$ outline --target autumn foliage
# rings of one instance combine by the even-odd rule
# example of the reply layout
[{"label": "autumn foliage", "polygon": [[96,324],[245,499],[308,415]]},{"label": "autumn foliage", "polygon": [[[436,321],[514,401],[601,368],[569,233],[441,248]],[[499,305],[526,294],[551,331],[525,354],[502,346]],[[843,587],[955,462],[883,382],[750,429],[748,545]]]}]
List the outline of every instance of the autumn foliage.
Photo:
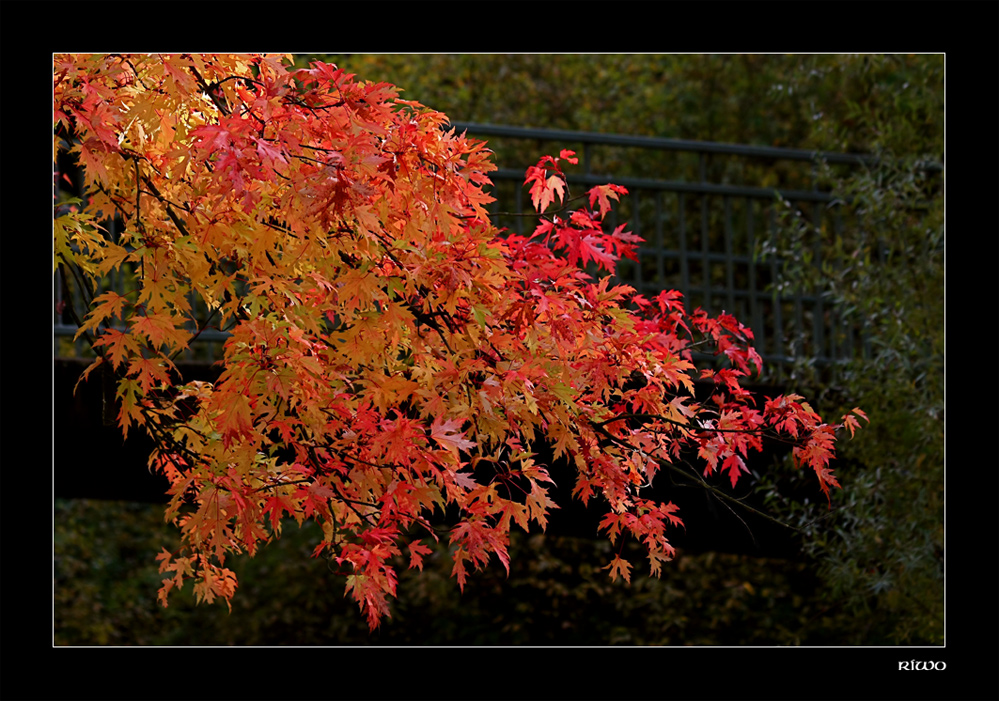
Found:
[{"label": "autumn foliage", "polygon": [[[634,256],[639,239],[622,227],[605,226],[608,213],[626,189],[610,184],[571,194],[563,169],[577,161],[571,151],[544,157],[525,174],[538,225],[529,236],[512,235],[493,226],[486,210],[492,163],[486,145],[449,129],[447,116],[401,97],[392,85],[365,83],[326,63],[296,71],[286,57],[238,55],[58,55],[54,63],[56,153],[67,148],[83,167],[87,198],[55,216],[54,263],[90,300],[77,335],[89,339],[99,357],[86,371],[115,372],[120,429],[145,431],[157,441],[149,466],[169,477],[171,500],[165,515],[183,532],[185,548],[160,554],[161,600],[191,579],[198,601],[231,600],[238,585],[225,560],[277,538],[288,518],[318,521],[325,537],[314,549],[346,576],[346,588],[374,628],[389,613],[399,565],[420,568],[444,516],[458,586],[494,556],[507,568],[510,528],[545,528],[552,511],[550,466],[535,460],[540,442],[575,471],[574,497],[606,511],[600,527],[613,542],[630,535],[645,546],[652,575],[675,555],[666,531],[682,525],[677,506],[643,497],[657,473],[695,455],[704,477],[720,472],[734,485],[746,470],[745,457],[771,435],[793,440],[796,461],[813,469],[823,492],[838,485],[830,467],[836,430],[858,428],[853,414],[827,425],[799,395],[758,401],[739,383],[761,370],[750,331],[730,315],[687,310],[676,291],[646,298],[612,281],[617,260]],[[171,361],[208,326],[229,332],[217,382],[183,382]],[[693,347],[713,348],[723,362],[699,372],[691,359]],[[112,272],[131,276],[133,289],[112,291],[102,281]],[[617,555],[607,566],[610,576],[630,579],[631,564]],[[709,400],[695,401],[694,379],[713,381]],[[122,223],[114,236],[99,225],[112,216]],[[208,306],[208,318],[194,314],[193,298]]]}]

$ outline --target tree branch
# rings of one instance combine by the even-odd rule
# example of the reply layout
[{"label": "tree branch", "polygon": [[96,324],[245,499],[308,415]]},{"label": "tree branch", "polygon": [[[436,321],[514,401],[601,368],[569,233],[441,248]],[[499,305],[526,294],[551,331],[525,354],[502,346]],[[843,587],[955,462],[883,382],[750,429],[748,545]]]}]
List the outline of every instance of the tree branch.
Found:
[{"label": "tree branch", "polygon": [[[762,512],[725,493],[704,480],[696,471],[692,469],[693,476],[700,486],[723,500],[736,504],[743,508],[764,519],[788,529],[797,532],[802,532],[800,528],[792,526]],[[599,433],[618,445],[629,450],[634,450],[634,447],[610,433],[600,424],[592,422],[590,423]],[[654,460],[657,464],[685,477],[692,476],[679,468],[670,461],[646,453],[642,450],[644,456]]]}]

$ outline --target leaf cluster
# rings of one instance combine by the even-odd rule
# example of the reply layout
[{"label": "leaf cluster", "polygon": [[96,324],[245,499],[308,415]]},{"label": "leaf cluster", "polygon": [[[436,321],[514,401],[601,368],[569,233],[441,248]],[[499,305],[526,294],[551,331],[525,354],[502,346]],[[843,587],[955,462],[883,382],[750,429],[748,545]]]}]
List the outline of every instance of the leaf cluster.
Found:
[{"label": "leaf cluster", "polygon": [[[659,470],[673,470],[705,480],[720,469],[736,484],[749,454],[770,437],[791,441],[797,462],[811,468],[824,492],[839,485],[830,468],[836,430],[858,426],[849,413],[839,424],[826,423],[796,394],[767,401],[762,408],[740,382],[762,368],[750,330],[729,315],[686,309],[675,292],[648,299],[611,282],[618,260],[634,257],[639,238],[604,221],[625,188],[608,183],[574,197],[561,169],[575,154],[542,157],[526,174],[539,223],[529,236],[511,234],[493,227],[485,209],[493,162],[485,145],[449,128],[446,115],[400,97],[392,84],[364,82],[326,62],[295,69],[280,55],[58,55],[55,60],[55,152],[64,147],[82,163],[90,198],[55,229],[55,260],[89,293],[79,332],[99,355],[84,377],[98,367],[114,373],[121,431],[145,430],[157,443],[148,465],[171,481],[166,518],[180,528],[183,546],[160,554],[161,602],[190,581],[198,601],[231,603],[238,581],[227,560],[280,537],[284,518],[319,523],[323,535],[312,553],[341,575],[372,630],[387,616],[398,585],[397,557],[419,570],[432,545],[446,538],[458,587],[495,556],[509,572],[509,531],[548,524],[553,480],[532,447],[543,440],[575,470],[574,497],[599,500],[607,513],[600,526],[620,548],[627,534],[643,545],[653,575],[675,555],[666,530],[683,525],[675,507],[644,496]],[[183,382],[172,360],[208,327],[228,333],[217,382]],[[690,355],[695,345],[711,348],[728,366],[698,373]],[[137,283],[133,291],[97,293],[107,275],[126,269]],[[631,576],[620,549],[608,566],[611,578]],[[124,223],[115,236],[91,224],[113,215]],[[714,381],[708,400],[694,398],[694,379]],[[193,300],[210,312],[199,319]]]}]

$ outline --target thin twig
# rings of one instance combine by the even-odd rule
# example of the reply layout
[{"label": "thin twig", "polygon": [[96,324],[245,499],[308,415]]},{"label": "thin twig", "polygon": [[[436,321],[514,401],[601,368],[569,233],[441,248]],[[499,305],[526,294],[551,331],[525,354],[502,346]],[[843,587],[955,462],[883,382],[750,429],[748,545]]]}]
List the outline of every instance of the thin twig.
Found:
[{"label": "thin twig", "polygon": [[[695,471],[693,476],[702,488],[725,500],[736,504],[760,517],[793,531],[800,532],[799,528],[792,526],[762,512],[727,494],[708,483]],[[615,436],[598,424],[591,423],[600,433],[619,446],[629,449],[634,449],[631,445]],[[686,477],[691,477],[688,473],[679,468],[671,462],[653,455],[646,456],[655,460],[658,464]]]}]

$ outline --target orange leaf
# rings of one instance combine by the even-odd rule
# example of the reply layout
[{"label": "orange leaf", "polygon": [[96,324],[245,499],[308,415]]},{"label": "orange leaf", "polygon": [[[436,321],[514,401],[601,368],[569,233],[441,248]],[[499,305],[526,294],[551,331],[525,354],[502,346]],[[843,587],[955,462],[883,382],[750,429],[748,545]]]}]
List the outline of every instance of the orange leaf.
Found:
[{"label": "orange leaf", "polygon": [[626,582],[630,583],[630,578],[631,564],[626,560],[617,555],[616,554],[611,563],[601,569],[609,569],[612,581],[616,581],[617,577],[620,576],[624,578]]}]

